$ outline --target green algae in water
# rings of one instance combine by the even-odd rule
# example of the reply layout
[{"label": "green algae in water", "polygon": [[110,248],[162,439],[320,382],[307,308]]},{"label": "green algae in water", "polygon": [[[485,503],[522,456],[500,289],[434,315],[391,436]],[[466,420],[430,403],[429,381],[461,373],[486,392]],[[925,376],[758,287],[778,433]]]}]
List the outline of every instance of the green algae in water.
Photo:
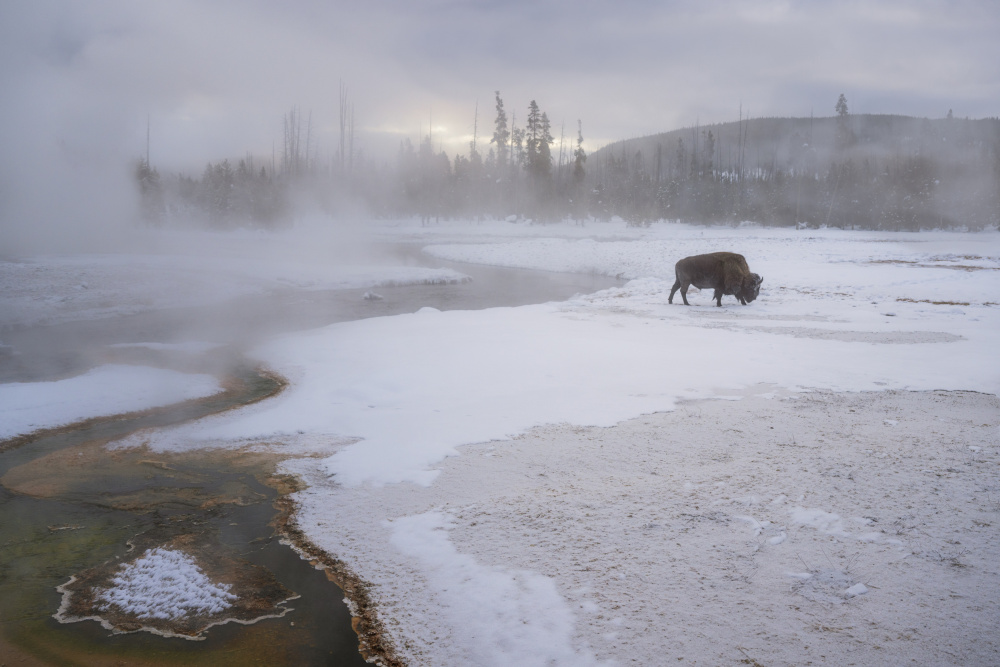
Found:
[{"label": "green algae in water", "polygon": [[[363,665],[341,591],[287,547],[278,544],[266,527],[272,517],[273,490],[259,489],[263,497],[247,497],[247,503],[201,507],[212,494],[204,491],[205,478],[227,470],[223,464],[195,466],[185,492],[176,481],[143,480],[129,496],[122,489],[100,496],[101,482],[75,496],[32,498],[0,487],[0,658],[8,658],[15,645],[24,664],[96,665],[143,664],[186,665]],[[360,299],[364,290],[290,291],[201,308],[172,309],[106,320],[82,321],[6,332],[4,341],[19,350],[0,364],[0,382],[32,381],[80,373],[91,367],[94,353],[107,354],[106,344],[154,340],[182,331],[196,339],[218,340],[220,319],[228,336],[236,329],[245,338],[328,325],[333,322],[412,312],[420,305],[446,309],[471,309],[557,301],[622,283],[609,278],[450,263],[434,260],[434,267],[449,266],[473,277],[473,282],[457,286],[430,285],[380,289],[381,302]],[[211,628],[204,642],[165,639],[144,633],[112,636],[95,621],[62,626],[50,616],[59,608],[61,596],[55,589],[73,574],[127,553],[127,540],[165,522],[185,521],[184,515],[215,524],[220,539],[252,562],[268,567],[288,589],[303,593],[288,616],[245,627],[230,625]],[[222,367],[238,376],[240,390],[122,421],[114,419],[95,420],[85,428],[27,440],[29,444],[5,451],[0,443],[0,475],[35,458],[86,442],[116,439],[139,428],[155,428],[183,422],[264,398],[281,388],[276,380],[245,365],[232,370],[223,350],[215,350],[188,369],[180,367],[173,355],[126,348],[115,351],[123,363],[148,363],[197,372],[213,372]],[[396,245],[403,266],[426,263],[418,246]],[[123,479],[111,473],[104,477],[112,487],[121,486]],[[157,510],[140,511],[158,493]],[[232,498],[232,492],[221,488],[219,494]]]},{"label": "green algae in water", "polygon": [[[33,664],[88,665],[146,664],[151,665],[364,665],[342,593],[327,577],[277,540],[268,524],[274,519],[276,492],[257,479],[268,472],[257,462],[241,466],[210,456],[189,455],[166,462],[166,467],[150,464],[139,451],[128,451],[122,460],[96,460],[68,475],[59,465],[48,471],[58,478],[50,496],[34,497],[0,488],[0,657],[35,659]],[[288,604],[292,609],[284,617],[267,619],[252,625],[227,624],[210,628],[199,643],[142,633],[113,635],[94,621],[61,625],[53,616],[62,601],[57,588],[74,575],[117,558],[127,558],[130,539],[162,531],[210,533],[228,553],[272,572],[283,587],[303,595]],[[24,469],[45,467],[44,457],[87,452],[87,441],[106,441],[136,429],[171,421],[158,414],[94,424],[88,429],[58,433],[0,454],[0,471],[6,481]],[[190,404],[178,421],[190,418]],[[273,387],[256,387],[271,394]]]},{"label": "green algae in water", "polygon": [[250,624],[269,618],[279,618],[291,611],[286,603],[299,597],[276,580],[270,571],[240,558],[221,545],[209,531],[189,532],[190,527],[175,524],[160,527],[130,540],[131,552],[129,558],[112,560],[74,576],[57,589],[64,597],[55,619],[65,623],[93,620],[115,633],[147,631],[163,636],[203,640],[208,629],[231,622]]}]

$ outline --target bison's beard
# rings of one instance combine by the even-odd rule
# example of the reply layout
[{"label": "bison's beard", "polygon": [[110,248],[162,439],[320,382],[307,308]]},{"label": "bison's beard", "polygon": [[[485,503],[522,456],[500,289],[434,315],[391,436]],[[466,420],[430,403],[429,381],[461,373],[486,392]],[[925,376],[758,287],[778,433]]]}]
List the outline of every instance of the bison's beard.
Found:
[{"label": "bison's beard", "polygon": [[758,297],[762,278],[756,274],[752,274],[747,278],[745,279],[741,287],[740,297],[746,302],[749,303],[753,301]]}]

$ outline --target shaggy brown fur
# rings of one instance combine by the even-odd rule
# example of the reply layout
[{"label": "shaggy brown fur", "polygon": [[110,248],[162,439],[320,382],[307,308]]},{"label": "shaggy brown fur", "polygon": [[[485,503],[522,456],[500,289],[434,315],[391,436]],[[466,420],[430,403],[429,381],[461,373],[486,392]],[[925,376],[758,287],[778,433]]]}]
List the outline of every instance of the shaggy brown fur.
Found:
[{"label": "shaggy brown fur", "polygon": [[687,257],[677,262],[675,266],[676,280],[671,290],[668,302],[672,303],[675,292],[680,289],[684,305],[689,305],[686,295],[690,285],[703,289],[714,289],[714,298],[720,308],[722,295],[734,295],[744,306],[758,297],[762,277],[750,271],[745,258],[739,254],[728,252],[717,252]]}]

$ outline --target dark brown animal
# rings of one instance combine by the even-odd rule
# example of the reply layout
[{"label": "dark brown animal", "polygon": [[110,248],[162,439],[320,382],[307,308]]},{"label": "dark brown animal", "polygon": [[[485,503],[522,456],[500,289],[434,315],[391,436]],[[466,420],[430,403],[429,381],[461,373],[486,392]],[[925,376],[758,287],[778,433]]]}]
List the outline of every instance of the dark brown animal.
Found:
[{"label": "dark brown animal", "polygon": [[729,252],[717,252],[687,257],[677,262],[675,266],[676,280],[671,290],[668,302],[672,303],[675,292],[680,289],[684,305],[689,305],[686,295],[690,285],[703,289],[715,289],[713,298],[717,301],[717,306],[721,307],[722,295],[733,295],[744,305],[755,300],[759,293],[762,277],[750,271],[744,256]]}]

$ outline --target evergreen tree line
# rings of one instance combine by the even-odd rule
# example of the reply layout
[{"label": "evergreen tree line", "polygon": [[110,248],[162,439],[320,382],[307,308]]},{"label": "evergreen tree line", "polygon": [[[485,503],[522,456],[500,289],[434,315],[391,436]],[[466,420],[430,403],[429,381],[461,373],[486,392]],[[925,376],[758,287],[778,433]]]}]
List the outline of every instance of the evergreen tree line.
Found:
[{"label": "evergreen tree line", "polygon": [[256,168],[252,156],[240,159],[235,169],[228,159],[215,164],[209,163],[199,179],[180,174],[164,179],[145,159],[138,162],[135,172],[140,191],[142,216],[147,222],[154,225],[170,224],[183,226],[204,225],[219,227],[254,226],[269,228],[282,225],[288,218],[288,194],[285,180],[277,179],[264,167]]},{"label": "evergreen tree line", "polygon": [[312,122],[295,109],[284,117],[284,140],[281,153],[263,165],[250,154],[233,166],[228,159],[207,166],[199,179],[181,174],[163,177],[145,160],[139,160],[134,168],[145,220],[152,225],[204,225],[212,227],[251,226],[271,228],[287,224],[300,212],[317,208],[331,214],[365,212],[382,217],[419,216],[426,223],[446,218],[528,218],[547,221],[573,216],[582,219],[587,215],[585,176],[586,153],[583,147],[582,123],[578,122],[574,147],[563,136],[557,145],[550,119],[533,99],[521,124],[514,112],[509,115],[498,91],[491,134],[481,140],[476,130],[467,153],[452,157],[435,148],[433,135],[428,133],[416,148],[408,138],[402,141],[394,164],[369,162],[353,148],[353,108],[342,100],[341,146],[331,160],[321,161],[312,147]]},{"label": "evergreen tree line", "polygon": [[936,120],[884,115],[850,115],[843,94],[832,118],[763,118],[675,131],[609,145],[591,155],[592,182],[599,193],[591,214],[603,219],[616,214],[635,226],[663,219],[708,224],[753,221],[775,226],[825,226],[862,229],[913,230],[940,228],[980,229],[1000,226],[1000,119],[962,120],[951,116]]},{"label": "evergreen tree line", "polygon": [[919,119],[901,116],[851,115],[842,94],[832,118],[742,118],[735,122],[687,129],[618,142],[589,155],[583,149],[582,125],[578,120],[575,139],[555,141],[548,117],[533,99],[521,124],[496,92],[492,131],[480,141],[477,123],[467,154],[449,155],[436,148],[429,132],[416,148],[409,139],[402,141],[394,163],[367,162],[353,147],[353,109],[342,100],[342,144],[336,156],[323,162],[311,146],[312,122],[295,109],[285,117],[284,145],[280,161],[261,164],[248,154],[234,166],[227,160],[207,166],[199,179],[181,175],[163,178],[143,159],[135,169],[144,218],[152,224],[202,224],[215,227],[250,226],[272,228],[288,224],[298,212],[318,208],[333,215],[365,212],[380,217],[419,216],[426,225],[442,219],[527,218],[536,221],[607,219],[619,216],[630,225],[647,225],[656,220],[677,220],[702,224],[735,223],[748,220],[771,225],[799,225],[898,230],[957,227],[975,229],[1000,226],[1000,119]]}]

